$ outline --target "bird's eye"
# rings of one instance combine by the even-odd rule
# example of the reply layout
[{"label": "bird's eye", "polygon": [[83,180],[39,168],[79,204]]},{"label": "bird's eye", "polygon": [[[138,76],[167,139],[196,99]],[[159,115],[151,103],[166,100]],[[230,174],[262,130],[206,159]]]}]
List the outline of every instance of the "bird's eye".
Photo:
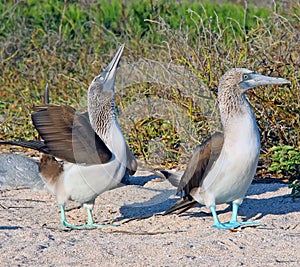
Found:
[{"label": "bird's eye", "polygon": [[248,79],[248,75],[247,74],[243,74],[243,80],[247,80]]},{"label": "bird's eye", "polygon": [[99,80],[103,81],[104,79],[104,77],[102,76],[97,76],[96,78],[95,76],[94,82],[97,82]]}]

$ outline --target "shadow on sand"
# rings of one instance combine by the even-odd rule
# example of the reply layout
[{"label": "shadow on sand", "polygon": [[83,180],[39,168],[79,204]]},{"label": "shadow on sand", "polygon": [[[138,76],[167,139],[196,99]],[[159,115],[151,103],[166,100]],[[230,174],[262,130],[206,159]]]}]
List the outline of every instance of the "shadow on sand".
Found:
[{"label": "shadow on sand", "polygon": [[[265,184],[261,183],[256,183],[251,185],[244,201],[240,207],[239,212],[239,216],[242,216],[245,221],[249,220],[254,217],[260,219],[269,214],[278,215],[286,214],[300,211],[299,199],[295,201],[292,200],[289,194],[283,194],[279,192],[277,195],[269,197],[263,195],[269,192],[275,192],[288,185],[281,183],[269,183]],[[123,216],[117,219],[120,220],[129,218],[150,216],[157,213],[162,213],[175,203],[179,199],[172,197],[176,193],[176,189],[168,189],[162,190],[146,188],[157,192],[157,194],[150,199],[144,202],[136,202],[129,205],[125,205],[120,208],[120,211]],[[201,217],[212,216],[207,210],[201,209],[201,205],[199,205],[200,208],[193,209],[186,213],[182,214],[178,216]],[[218,214],[221,214],[231,212],[231,205],[228,205],[224,210],[218,210]],[[252,196],[261,196],[261,198],[255,198]]]}]

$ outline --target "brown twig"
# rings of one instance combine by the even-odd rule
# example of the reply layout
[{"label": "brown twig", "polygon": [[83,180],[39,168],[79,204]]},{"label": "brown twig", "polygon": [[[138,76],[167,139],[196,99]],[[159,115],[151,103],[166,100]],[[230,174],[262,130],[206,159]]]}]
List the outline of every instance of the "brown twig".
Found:
[{"label": "brown twig", "polygon": [[142,232],[137,232],[122,230],[110,230],[112,231],[108,230],[110,231],[105,231],[103,232],[110,233],[117,233],[133,235],[157,235],[164,234],[177,233],[184,232],[186,231],[179,230],[169,231],[165,231],[149,232],[146,231]]}]

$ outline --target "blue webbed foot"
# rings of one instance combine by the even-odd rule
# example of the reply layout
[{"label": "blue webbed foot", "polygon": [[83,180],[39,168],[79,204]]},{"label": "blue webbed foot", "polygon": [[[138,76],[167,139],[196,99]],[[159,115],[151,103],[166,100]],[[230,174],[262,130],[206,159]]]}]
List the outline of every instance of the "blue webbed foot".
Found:
[{"label": "blue webbed foot", "polygon": [[221,229],[235,229],[240,227],[244,228],[245,227],[251,227],[264,226],[264,224],[257,222],[240,222],[236,221],[234,222],[218,223],[213,225],[212,227],[214,228]]},{"label": "blue webbed foot", "polygon": [[213,228],[222,229],[235,229],[240,227],[244,228],[245,227],[251,227],[264,226],[264,224],[257,222],[238,222],[237,219],[237,214],[239,206],[238,204],[234,203],[233,203],[231,220],[230,221],[225,223],[221,223],[218,218],[216,211],[216,207],[214,206],[212,206],[210,207],[214,221],[214,225],[212,226]]}]

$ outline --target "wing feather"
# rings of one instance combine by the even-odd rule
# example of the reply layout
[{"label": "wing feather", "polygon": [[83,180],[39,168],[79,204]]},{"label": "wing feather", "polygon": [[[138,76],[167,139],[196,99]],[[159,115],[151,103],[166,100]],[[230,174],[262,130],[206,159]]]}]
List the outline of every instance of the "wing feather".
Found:
[{"label": "wing feather", "polygon": [[168,214],[178,210],[178,214],[183,212],[196,205],[198,203],[191,197],[190,193],[192,189],[197,188],[201,186],[206,175],[210,170],[213,165],[219,156],[224,142],[224,137],[222,133],[217,132],[207,139],[200,145],[196,148],[187,166],[186,170],[183,175],[178,186],[177,193],[180,193],[182,198],[169,208],[164,214]]},{"label": "wing feather", "polygon": [[217,132],[207,139],[200,145],[196,149],[192,157],[189,162],[185,172],[184,173],[179,184],[177,192],[183,192],[183,195],[188,195],[193,188],[201,186],[202,183],[205,176],[210,170],[212,166],[215,162],[219,156],[224,142],[224,137],[222,133]]},{"label": "wing feather", "polygon": [[112,154],[105,144],[93,129],[86,114],[79,114],[71,107],[63,105],[39,105],[34,108],[35,113],[31,115],[33,123],[51,154],[66,161],[74,163],[97,164],[102,164],[107,162],[111,159]]}]

